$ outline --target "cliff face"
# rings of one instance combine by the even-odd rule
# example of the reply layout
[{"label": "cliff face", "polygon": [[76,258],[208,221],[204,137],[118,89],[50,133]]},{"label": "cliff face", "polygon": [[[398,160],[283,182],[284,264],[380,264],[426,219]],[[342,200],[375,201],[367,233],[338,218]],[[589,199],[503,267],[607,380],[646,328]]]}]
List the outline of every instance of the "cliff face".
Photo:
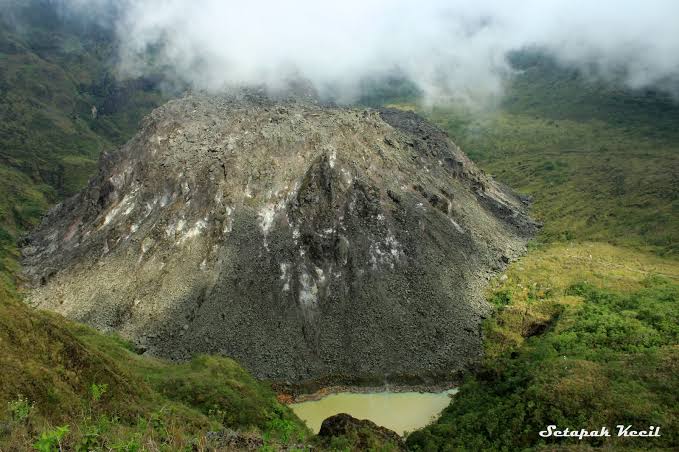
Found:
[{"label": "cliff face", "polygon": [[445,377],[472,364],[481,354],[480,320],[489,311],[481,293],[487,279],[521,251],[535,227],[526,214],[526,203],[481,173],[443,133],[412,113],[339,108],[298,100],[272,100],[252,93],[220,98],[193,96],[170,102],[147,116],[139,133],[119,151],[101,157],[99,173],[81,193],[52,209],[23,247],[25,273],[33,286],[28,302],[63,314],[103,330],[117,330],[149,353],[179,360],[196,353],[222,353],[241,361],[257,375],[282,382],[318,379]]}]

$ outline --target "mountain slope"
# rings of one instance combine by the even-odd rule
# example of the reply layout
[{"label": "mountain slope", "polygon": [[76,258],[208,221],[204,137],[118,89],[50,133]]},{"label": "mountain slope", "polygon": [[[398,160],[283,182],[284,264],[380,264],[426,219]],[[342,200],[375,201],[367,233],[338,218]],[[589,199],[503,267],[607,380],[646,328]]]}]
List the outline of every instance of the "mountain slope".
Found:
[{"label": "mountain slope", "polygon": [[53,314],[33,310],[15,299],[13,294],[3,290],[0,294],[0,363],[3,373],[0,391],[0,450],[29,450],[41,435],[50,438],[56,448],[56,426],[67,426],[68,432],[60,441],[64,450],[108,450],[114,446],[125,450],[154,450],[155,446],[178,450],[196,443],[219,445],[218,437],[209,437],[208,432],[219,432],[225,429],[252,430],[252,437],[261,442],[263,433],[268,435],[273,445],[299,441],[307,436],[307,430],[291,411],[278,403],[270,387],[257,381],[233,361],[225,358],[198,357],[186,365],[177,365],[139,356],[125,343],[113,337],[106,336]]},{"label": "mountain slope", "polygon": [[679,104],[660,92],[632,91],[615,83],[592,80],[574,70],[560,67],[545,57],[525,57],[520,67],[522,71],[508,86],[505,100],[500,108],[489,112],[442,108],[428,112],[429,118],[448,132],[482,168],[516,189],[533,196],[535,215],[546,224],[540,238],[545,241],[575,240],[594,240],[635,247],[665,255],[676,255],[679,237],[679,135],[674,125],[679,117]]},{"label": "mountain slope", "polygon": [[116,329],[154,354],[183,360],[195,353],[221,353],[239,360],[260,377],[301,382],[318,379],[404,379],[449,378],[474,363],[480,350],[479,324],[487,309],[480,295],[488,277],[521,252],[536,227],[526,215],[524,202],[477,170],[444,133],[412,114],[335,107],[297,99],[271,99],[257,93],[250,92],[224,97],[191,96],[165,104],[148,116],[140,133],[118,152],[103,157],[99,174],[83,192],[54,209],[23,247],[26,271],[34,286],[29,301],[105,330]]},{"label": "mountain slope", "polygon": [[159,103],[162,97],[149,80],[117,81],[112,77],[114,49],[112,31],[96,24],[81,22],[60,13],[57,2],[31,0],[26,2],[2,2],[0,12],[0,274],[10,283],[9,272],[15,272],[17,255],[14,243],[18,235],[35,225],[48,205],[77,192],[94,172],[99,154],[127,140],[137,128],[139,119]]}]

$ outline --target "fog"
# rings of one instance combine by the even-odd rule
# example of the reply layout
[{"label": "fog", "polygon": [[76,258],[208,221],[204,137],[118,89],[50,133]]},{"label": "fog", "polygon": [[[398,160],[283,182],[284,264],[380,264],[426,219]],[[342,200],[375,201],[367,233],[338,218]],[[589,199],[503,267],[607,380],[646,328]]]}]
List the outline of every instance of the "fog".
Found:
[{"label": "fog", "polygon": [[267,0],[233,1],[225,0],[144,0],[131,1],[97,0],[63,0],[73,9],[93,15],[114,3],[121,12],[115,26],[120,45],[119,68],[123,76],[134,76],[161,71],[168,77],[187,82],[198,89],[218,90],[230,85],[263,84],[274,89],[297,77],[308,79],[320,93],[335,93],[348,101],[360,94],[361,81],[399,74],[413,81],[432,101],[444,101],[451,98],[472,101],[497,98],[511,69],[506,60],[507,52],[528,47],[542,49],[564,65],[577,66],[593,77],[615,79],[634,88],[655,87],[671,91],[679,85],[679,2],[672,0],[629,1],[625,0],[526,0],[520,1],[466,0],[350,0],[334,1],[290,0],[286,2]]}]

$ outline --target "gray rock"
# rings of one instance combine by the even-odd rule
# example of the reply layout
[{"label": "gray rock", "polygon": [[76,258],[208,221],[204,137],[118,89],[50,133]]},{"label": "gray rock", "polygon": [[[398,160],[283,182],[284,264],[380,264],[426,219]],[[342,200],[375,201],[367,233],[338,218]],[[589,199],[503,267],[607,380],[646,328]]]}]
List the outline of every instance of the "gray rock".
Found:
[{"label": "gray rock", "polygon": [[332,438],[340,437],[344,436],[353,439],[352,450],[364,451],[373,449],[376,443],[384,446],[384,450],[403,451],[407,450],[403,439],[396,433],[384,427],[381,427],[369,420],[359,420],[346,413],[340,413],[325,419],[322,423],[318,436],[327,444],[331,443]]},{"label": "gray rock", "polygon": [[141,131],[117,152],[102,154],[99,173],[84,191],[51,210],[39,228],[24,242],[24,270],[33,287],[28,302],[105,330],[115,330],[134,342],[142,342],[147,353],[179,360],[197,353],[225,353],[247,366],[256,376],[279,381],[343,381],[358,379],[421,381],[448,378],[476,363],[482,352],[480,323],[490,310],[482,295],[488,275],[498,271],[519,254],[536,227],[526,214],[526,203],[482,173],[445,134],[416,115],[395,110],[373,111],[322,105],[309,100],[277,99],[247,93],[226,97],[191,96],[167,103],[144,119]]}]

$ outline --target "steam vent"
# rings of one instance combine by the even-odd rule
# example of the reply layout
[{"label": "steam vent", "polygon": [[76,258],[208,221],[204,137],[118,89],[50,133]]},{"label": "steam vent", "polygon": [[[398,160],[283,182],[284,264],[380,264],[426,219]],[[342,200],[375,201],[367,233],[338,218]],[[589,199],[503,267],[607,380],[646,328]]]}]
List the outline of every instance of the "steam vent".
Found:
[{"label": "steam vent", "polygon": [[342,381],[373,378],[414,381],[448,378],[476,362],[482,353],[480,321],[490,312],[482,293],[489,278],[522,252],[537,226],[527,217],[527,202],[482,173],[442,131],[410,112],[345,108],[296,99],[275,100],[253,93],[227,97],[190,96],[167,103],[144,119],[141,131],[120,150],[101,156],[99,172],[82,192],[52,209],[23,246],[25,273],[32,286],[27,302],[57,312],[105,331],[117,331],[145,353],[181,361],[197,353],[224,354],[241,362],[257,376],[283,382]]}]

